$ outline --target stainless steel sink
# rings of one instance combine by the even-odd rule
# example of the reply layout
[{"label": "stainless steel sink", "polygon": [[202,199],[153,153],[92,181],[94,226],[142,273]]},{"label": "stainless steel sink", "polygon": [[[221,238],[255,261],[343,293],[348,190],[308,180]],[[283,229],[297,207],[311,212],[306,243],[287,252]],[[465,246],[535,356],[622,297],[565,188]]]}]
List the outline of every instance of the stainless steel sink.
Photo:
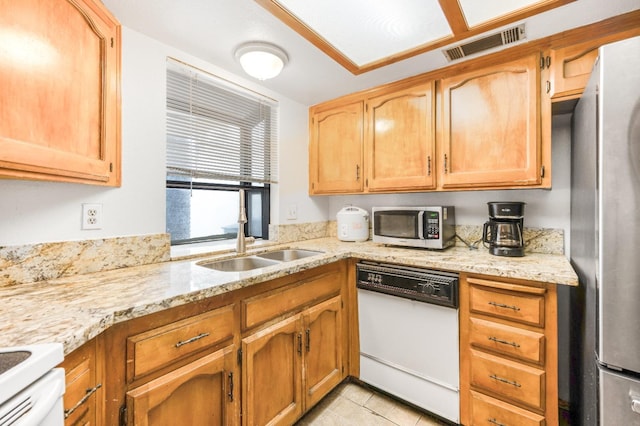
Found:
[{"label": "stainless steel sink", "polygon": [[198,263],[198,265],[219,271],[230,272],[248,271],[249,270],[266,267],[278,264],[279,262],[272,260],[255,257],[240,257],[231,259]]},{"label": "stainless steel sink", "polygon": [[320,251],[307,250],[301,249],[285,249],[283,250],[278,250],[255,255],[257,256],[266,259],[276,260],[281,262],[292,261],[316,255],[324,253]]},{"label": "stainless steel sink", "polygon": [[318,251],[299,249],[284,249],[282,250],[276,250],[246,257],[240,257],[222,260],[212,261],[204,261],[196,263],[200,266],[224,272],[236,272],[247,271],[279,264],[283,262],[292,261],[324,253],[322,251]]}]

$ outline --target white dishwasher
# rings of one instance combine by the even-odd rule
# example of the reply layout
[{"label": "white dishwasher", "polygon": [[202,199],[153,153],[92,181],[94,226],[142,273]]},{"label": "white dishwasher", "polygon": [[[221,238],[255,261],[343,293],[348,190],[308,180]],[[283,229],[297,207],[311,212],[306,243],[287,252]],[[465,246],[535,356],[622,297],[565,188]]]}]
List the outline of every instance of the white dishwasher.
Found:
[{"label": "white dishwasher", "polygon": [[374,387],[455,423],[459,423],[459,379],[458,278],[457,274],[419,268],[369,262],[359,262],[357,268],[358,307],[360,342],[360,380]]}]

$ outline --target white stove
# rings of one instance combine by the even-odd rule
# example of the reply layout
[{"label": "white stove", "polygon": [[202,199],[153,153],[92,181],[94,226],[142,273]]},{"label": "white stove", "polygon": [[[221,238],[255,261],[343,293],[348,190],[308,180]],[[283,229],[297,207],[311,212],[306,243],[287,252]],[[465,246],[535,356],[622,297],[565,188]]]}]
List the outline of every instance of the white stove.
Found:
[{"label": "white stove", "polygon": [[62,399],[65,388],[63,368],[55,368],[63,359],[63,349],[60,343],[51,343],[16,347],[0,348],[0,426],[29,426],[33,425],[52,426],[61,426],[64,422]]}]

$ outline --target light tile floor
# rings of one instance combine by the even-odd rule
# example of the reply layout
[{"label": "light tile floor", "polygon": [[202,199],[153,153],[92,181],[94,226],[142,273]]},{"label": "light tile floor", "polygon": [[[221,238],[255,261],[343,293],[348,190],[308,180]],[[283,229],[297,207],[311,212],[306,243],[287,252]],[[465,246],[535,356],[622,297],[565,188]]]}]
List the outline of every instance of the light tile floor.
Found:
[{"label": "light tile floor", "polygon": [[296,423],[296,426],[425,426],[438,426],[446,424],[386,396],[370,390],[354,383],[343,383],[335,389],[328,395],[304,417]]}]

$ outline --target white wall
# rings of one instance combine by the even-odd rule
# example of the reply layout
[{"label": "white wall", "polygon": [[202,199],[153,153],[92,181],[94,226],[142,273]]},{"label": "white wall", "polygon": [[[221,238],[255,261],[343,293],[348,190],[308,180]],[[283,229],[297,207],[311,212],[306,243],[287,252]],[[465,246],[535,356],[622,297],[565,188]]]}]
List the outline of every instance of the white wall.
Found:
[{"label": "white wall", "polygon": [[526,203],[524,223],[526,227],[536,227],[565,229],[565,247],[568,247],[568,241],[570,213],[570,146],[571,142],[570,115],[555,116],[553,120],[552,143],[552,190],[531,189],[492,191],[429,192],[424,193],[345,196],[330,196],[329,216],[334,221],[338,211],[346,205],[353,205],[367,209],[370,214],[372,206],[419,205],[453,205],[456,209],[456,223],[462,225],[482,225],[488,218],[487,201],[522,201]]},{"label": "white wall", "polygon": [[[307,196],[307,107],[263,88],[254,82],[224,71],[127,28],[123,26],[122,77],[122,186],[118,188],[107,188],[89,185],[30,181],[0,180],[0,245],[12,245],[148,234],[165,232],[165,77],[166,57],[171,56],[277,100],[280,104],[280,150],[282,159],[280,166],[280,184],[274,186],[274,201],[272,205],[272,223],[280,223],[280,203],[297,204],[300,214],[297,222],[326,220],[327,202],[312,200]],[[81,203],[103,203],[103,228],[99,230],[81,230]]]}]

